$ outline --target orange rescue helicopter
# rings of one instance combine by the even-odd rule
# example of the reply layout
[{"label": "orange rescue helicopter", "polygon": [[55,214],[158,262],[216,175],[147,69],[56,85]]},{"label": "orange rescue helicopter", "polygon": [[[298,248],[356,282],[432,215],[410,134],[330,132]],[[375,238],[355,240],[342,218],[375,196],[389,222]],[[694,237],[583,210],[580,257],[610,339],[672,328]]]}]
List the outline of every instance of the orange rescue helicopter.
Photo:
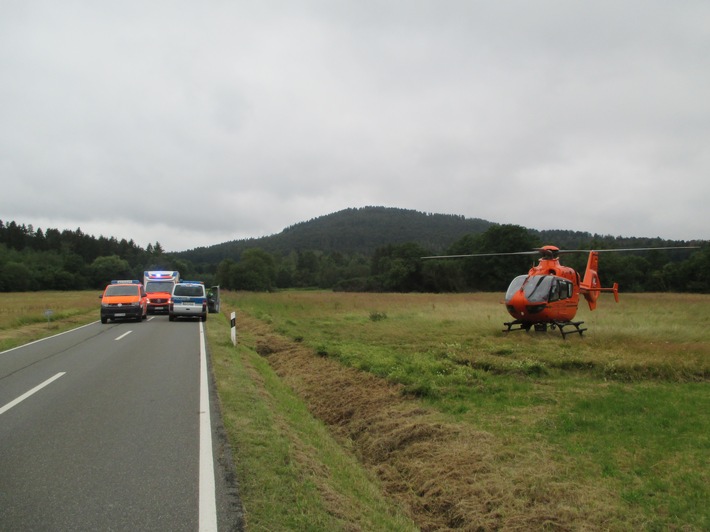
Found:
[{"label": "orange rescue helicopter", "polygon": [[[505,300],[506,309],[515,320],[503,323],[507,328],[503,332],[518,330],[528,331],[532,328],[537,331],[546,331],[548,326],[552,329],[559,328],[564,340],[567,334],[576,333],[581,334],[588,329],[580,327],[584,321],[574,321],[581,294],[586,300],[590,310],[594,310],[601,292],[612,292],[618,304],[618,283],[606,288],[601,286],[598,273],[599,252],[638,251],[672,249],[688,249],[694,247],[668,247],[596,250],[560,250],[557,246],[546,245],[534,251],[461,255],[429,256],[422,259],[453,258],[541,254],[537,265],[530,268],[529,272],[514,278],[506,291]],[[583,279],[573,268],[560,264],[559,257],[560,253],[578,253],[581,252],[590,253]]]}]

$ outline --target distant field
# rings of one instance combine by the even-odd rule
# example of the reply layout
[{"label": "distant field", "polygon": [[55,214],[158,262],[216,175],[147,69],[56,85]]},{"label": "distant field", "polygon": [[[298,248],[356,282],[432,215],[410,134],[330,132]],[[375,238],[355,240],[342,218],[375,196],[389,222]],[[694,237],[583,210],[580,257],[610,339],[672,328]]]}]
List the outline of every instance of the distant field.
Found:
[{"label": "distant field", "polygon": [[99,319],[100,303],[99,296],[101,292],[97,291],[78,291],[72,292],[54,291],[19,293],[0,293],[0,351],[8,349],[36,339],[63,331],[79,325]]},{"label": "distant field", "polygon": [[413,294],[351,294],[301,291],[270,294],[244,293],[225,295],[223,308],[237,309],[243,345],[259,354],[329,427],[333,435],[377,477],[388,496],[402,506],[420,528],[590,529],[707,530],[710,526],[710,387],[710,296],[665,294],[622,295],[619,305],[604,297],[595,313],[582,309],[579,316],[590,327],[583,338],[571,336],[564,342],[558,332],[502,334],[502,322],[508,318],[497,294],[439,295]]}]

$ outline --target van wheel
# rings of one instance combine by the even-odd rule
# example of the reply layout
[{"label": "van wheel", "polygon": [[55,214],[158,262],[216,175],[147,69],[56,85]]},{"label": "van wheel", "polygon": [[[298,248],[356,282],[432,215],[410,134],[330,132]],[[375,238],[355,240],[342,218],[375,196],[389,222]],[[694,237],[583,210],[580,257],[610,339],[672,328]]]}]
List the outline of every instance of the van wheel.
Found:
[{"label": "van wheel", "polygon": [[174,321],[175,319],[174,315],[170,314],[169,317],[169,321]]},{"label": "van wheel", "polygon": [[106,324],[108,321],[108,319],[104,317],[101,317],[101,322],[102,324]]}]

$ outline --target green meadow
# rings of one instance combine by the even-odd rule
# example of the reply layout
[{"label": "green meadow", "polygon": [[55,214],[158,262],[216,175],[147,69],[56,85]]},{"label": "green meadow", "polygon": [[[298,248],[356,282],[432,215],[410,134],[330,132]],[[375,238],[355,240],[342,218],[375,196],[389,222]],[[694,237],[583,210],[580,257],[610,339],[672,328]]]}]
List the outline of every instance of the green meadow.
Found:
[{"label": "green meadow", "polygon": [[[508,319],[499,294],[355,294],[312,291],[291,291],[268,294],[242,293],[226,295],[223,305],[237,311],[242,349],[262,353],[258,360],[271,361],[273,349],[249,334],[255,319],[281,339],[310,352],[312,359],[336,362],[325,371],[354,371],[391,385],[406,404],[416,403],[426,415],[426,422],[446,429],[452,436],[432,435],[437,445],[427,458],[438,460],[435,469],[428,470],[427,483],[440,482],[439,490],[455,490],[449,498],[473,496],[472,504],[443,504],[441,521],[419,509],[427,487],[418,485],[410,463],[397,465],[401,478],[415,494],[411,499],[390,493],[420,528],[451,528],[477,526],[500,528],[704,530],[710,528],[710,452],[710,297],[705,295],[623,294],[619,305],[604,297],[594,313],[581,307],[578,316],[590,328],[582,337],[569,335],[564,341],[558,331],[502,333],[502,322]],[[368,465],[366,451],[358,447],[361,433],[343,428],[345,422],[317,405],[319,394],[335,409],[339,401],[324,373],[322,389],[298,384],[307,377],[279,362],[278,373],[327,425],[338,441]],[[463,434],[485,434],[485,473],[460,474],[467,462],[458,455],[478,450],[458,446]],[[390,483],[377,472],[388,464],[377,463],[369,467],[388,493]],[[470,485],[479,479],[487,494],[471,494]],[[426,455],[412,454],[411,462],[426,460]],[[347,415],[368,417],[367,411]],[[377,423],[364,430],[379,431]],[[463,484],[456,493],[455,482]]]}]

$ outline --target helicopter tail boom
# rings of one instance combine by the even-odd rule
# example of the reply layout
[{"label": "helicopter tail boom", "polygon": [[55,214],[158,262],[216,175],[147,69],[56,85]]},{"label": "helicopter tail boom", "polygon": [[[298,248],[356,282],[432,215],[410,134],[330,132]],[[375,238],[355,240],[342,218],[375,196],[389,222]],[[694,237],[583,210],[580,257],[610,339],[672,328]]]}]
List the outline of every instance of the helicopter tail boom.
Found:
[{"label": "helicopter tail boom", "polygon": [[603,288],[599,279],[598,272],[598,251],[590,251],[588,262],[584,277],[580,285],[580,293],[584,296],[588,303],[590,310],[596,309],[596,302],[601,292],[613,292],[615,300],[618,304],[618,283],[614,283],[612,287]]}]

